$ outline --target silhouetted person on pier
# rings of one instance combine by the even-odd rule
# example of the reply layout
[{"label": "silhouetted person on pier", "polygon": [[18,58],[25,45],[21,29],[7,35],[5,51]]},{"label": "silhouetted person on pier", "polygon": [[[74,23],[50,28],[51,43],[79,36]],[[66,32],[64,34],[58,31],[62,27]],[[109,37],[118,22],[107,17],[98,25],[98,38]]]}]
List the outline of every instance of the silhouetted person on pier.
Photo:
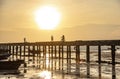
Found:
[{"label": "silhouetted person on pier", "polygon": [[52,35],[51,37],[51,41],[54,41],[54,37]]},{"label": "silhouetted person on pier", "polygon": [[26,43],[27,42],[25,37],[24,39],[24,43]]},{"label": "silhouetted person on pier", "polygon": [[65,37],[66,36],[62,35],[61,40],[63,43],[65,41]]}]

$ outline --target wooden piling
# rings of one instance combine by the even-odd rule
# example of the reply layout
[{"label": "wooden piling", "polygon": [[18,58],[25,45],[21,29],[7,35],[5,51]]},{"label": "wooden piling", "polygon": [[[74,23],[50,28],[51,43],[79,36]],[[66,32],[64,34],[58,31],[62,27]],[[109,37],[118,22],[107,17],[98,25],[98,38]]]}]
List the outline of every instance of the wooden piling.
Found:
[{"label": "wooden piling", "polygon": [[98,63],[101,64],[101,46],[99,44],[98,49]]},{"label": "wooden piling", "polygon": [[27,50],[28,50],[27,56],[28,54],[28,65],[30,61],[30,52],[31,54],[30,50],[30,46],[29,45]]},{"label": "wooden piling", "polygon": [[51,55],[52,55],[51,59],[52,57],[51,62],[51,69],[53,72],[53,58],[54,58],[53,54],[54,56],[53,51],[53,44],[51,47]]},{"label": "wooden piling", "polygon": [[67,52],[65,53],[67,53],[66,57],[67,55],[66,61],[67,59],[67,73],[69,73],[69,66],[68,62],[69,58],[68,53],[69,55],[69,46],[67,46]]},{"label": "wooden piling", "polygon": [[80,63],[80,48],[78,44],[76,47],[76,63]]},{"label": "wooden piling", "polygon": [[26,45],[24,43],[23,55],[24,53],[24,59],[25,61],[25,57],[26,49]]},{"label": "wooden piling", "polygon": [[[56,60],[57,58],[57,53],[56,44],[55,47],[55,51],[54,49],[55,53],[55,58]],[[55,59],[55,70],[56,70],[57,66],[56,61]]]},{"label": "wooden piling", "polygon": [[20,44],[20,60],[21,58],[22,50],[22,46]]},{"label": "wooden piling", "polygon": [[39,46],[39,53],[38,57],[39,61],[39,66],[40,64],[41,59],[40,61],[41,55],[41,49],[39,44],[38,48]]},{"label": "wooden piling", "polygon": [[55,51],[54,49],[55,55],[55,59],[57,57],[56,53],[57,54],[56,44],[54,47],[55,47]]},{"label": "wooden piling", "polygon": [[67,47],[66,55],[67,67],[67,73],[71,73],[71,46],[69,44]]},{"label": "wooden piling", "polygon": [[79,45],[76,45],[76,70],[77,74],[75,74],[80,76],[80,66],[79,68],[80,60],[80,49]]},{"label": "wooden piling", "polygon": [[15,56],[14,51],[14,47],[16,46],[11,46],[13,47],[12,52],[12,60],[14,60],[14,54]]},{"label": "wooden piling", "polygon": [[18,46],[16,46],[16,59],[18,59]]},{"label": "wooden piling", "polygon": [[11,47],[12,46],[8,45],[8,53],[11,54]]},{"label": "wooden piling", "polygon": [[[9,51],[7,52],[11,55],[12,55],[11,48],[12,50],[11,45],[9,45],[9,50],[8,48]],[[10,60],[11,60],[10,56],[9,59]]]},{"label": "wooden piling", "polygon": [[90,49],[89,45],[87,45],[86,54],[87,66],[87,78],[90,78]]},{"label": "wooden piling", "polygon": [[38,65],[39,63],[39,53],[40,53],[39,49],[39,45],[36,45],[36,52],[35,55],[36,53],[35,57],[37,62]]},{"label": "wooden piling", "polygon": [[112,62],[112,79],[116,79],[116,75],[115,68],[115,54],[116,48],[115,50],[115,45],[111,45],[111,50]]},{"label": "wooden piling", "polygon": [[98,45],[98,62],[99,66],[98,64],[99,75],[99,79],[101,79],[101,47],[102,46]]},{"label": "wooden piling", "polygon": [[61,51],[62,55],[62,69],[63,71],[63,66],[64,54],[64,48],[62,44],[61,49],[62,53]]},{"label": "wooden piling", "polygon": [[71,73],[71,46],[69,44],[68,49],[68,73]]},{"label": "wooden piling", "polygon": [[59,54],[58,52],[59,58],[59,71],[61,67],[61,46],[59,44]]}]

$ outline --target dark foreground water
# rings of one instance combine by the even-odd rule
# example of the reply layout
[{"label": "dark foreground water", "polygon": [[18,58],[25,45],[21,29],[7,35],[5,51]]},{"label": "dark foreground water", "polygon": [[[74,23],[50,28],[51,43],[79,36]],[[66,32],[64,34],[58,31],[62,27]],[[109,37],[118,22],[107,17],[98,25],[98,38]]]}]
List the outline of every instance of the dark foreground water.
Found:
[{"label": "dark foreground water", "polygon": [[[69,60],[71,61],[71,64],[68,63],[68,60],[67,62],[65,58],[62,62],[62,60],[59,61],[58,59],[54,59],[50,60],[47,58],[46,60],[44,59],[40,59],[38,60],[39,59],[35,59],[39,61],[33,63],[32,59],[31,61],[30,59],[29,64],[28,61],[26,61],[27,65],[27,67],[21,66],[18,71],[0,71],[0,79],[112,79],[112,65],[110,64],[105,64],[107,63],[99,65],[95,62],[94,61],[98,59],[98,54],[95,52],[91,52],[90,56],[90,60],[91,62],[89,66],[90,72],[88,76],[87,71],[87,66],[86,61],[82,61],[76,64],[76,63],[75,59],[74,59]],[[102,60],[111,60],[110,54],[105,52],[103,52],[102,55]],[[116,79],[120,79],[120,64],[116,64]],[[116,61],[119,62],[120,58],[120,53],[118,52],[116,56]],[[84,52],[82,52],[80,57],[83,59],[85,59],[85,57],[86,57]],[[72,55],[73,58],[75,57],[75,56],[74,52]],[[89,77],[91,78],[88,78]]]}]

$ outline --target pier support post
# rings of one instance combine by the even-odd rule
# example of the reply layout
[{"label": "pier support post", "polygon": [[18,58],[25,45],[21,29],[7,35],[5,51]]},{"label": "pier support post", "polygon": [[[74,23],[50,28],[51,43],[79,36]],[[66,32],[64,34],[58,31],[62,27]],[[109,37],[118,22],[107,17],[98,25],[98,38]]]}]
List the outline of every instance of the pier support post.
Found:
[{"label": "pier support post", "polygon": [[69,66],[68,67],[69,71],[67,72],[71,73],[71,46],[69,44],[68,49],[68,55],[69,61],[68,62]]},{"label": "pier support post", "polygon": [[71,46],[69,44],[67,47],[67,73],[71,73]]},{"label": "pier support post", "polygon": [[23,51],[24,55],[24,61],[25,59],[25,52],[26,46],[24,42],[24,47]]},{"label": "pier support post", "polygon": [[99,73],[99,79],[101,79],[101,47],[102,46],[98,45],[98,61],[99,67],[98,65]]},{"label": "pier support post", "polygon": [[18,46],[16,46],[16,59],[18,59]]},{"label": "pier support post", "polygon": [[91,46],[87,45],[86,57],[87,61],[87,77],[90,78],[90,47]]},{"label": "pier support post", "polygon": [[80,61],[80,48],[78,44],[76,47],[76,63],[79,63]]},{"label": "pier support post", "polygon": [[[76,47],[76,67],[77,75],[81,75],[80,74],[80,68],[79,66],[80,60],[80,48],[78,44]],[[78,73],[79,73],[79,74],[78,74]]]},{"label": "pier support post", "polygon": [[37,63],[39,66],[39,46],[37,44],[37,53],[36,51],[37,55]]},{"label": "pier support post", "polygon": [[49,44],[48,48],[49,60],[51,59],[50,47],[50,46]]},{"label": "pier support post", "polygon": [[30,61],[30,52],[31,54],[30,50],[30,46],[28,46],[28,65]]},{"label": "pier support post", "polygon": [[49,44],[48,49],[48,58],[50,65],[48,65],[48,70],[50,70],[51,62],[50,64],[51,59],[51,55],[50,51],[51,53],[50,46]]},{"label": "pier support post", "polygon": [[115,66],[115,54],[116,48],[115,50],[115,45],[111,45],[111,50],[112,62],[112,79],[116,79],[116,75]]},{"label": "pier support post", "polygon": [[12,60],[14,60],[14,45],[11,47],[13,47],[12,54]]},{"label": "pier support post", "polygon": [[61,67],[61,60],[60,62],[61,58],[61,46],[59,44],[59,55],[58,53],[59,57],[59,71]]},{"label": "pier support post", "polygon": [[63,65],[64,53],[64,49],[63,45],[61,46],[62,52],[62,71],[63,69]]},{"label": "pier support post", "polygon": [[56,46],[54,46],[55,50],[54,49],[55,53],[55,59],[56,57],[57,51]]},{"label": "pier support post", "polygon": [[46,45],[44,45],[43,48],[43,57],[44,59],[43,58],[44,62],[44,67],[46,70]]},{"label": "pier support post", "polygon": [[67,62],[67,73],[69,73],[68,69],[69,71],[69,65],[68,61],[69,57],[69,46],[67,46],[67,53],[66,51],[67,55],[67,60],[66,58]]},{"label": "pier support post", "polygon": [[21,60],[22,50],[22,46],[20,46],[20,58]]},{"label": "pier support post", "polygon": [[32,51],[33,55],[33,65],[35,62],[35,46],[33,46],[33,53]]},{"label": "pier support post", "polygon": [[52,57],[51,66],[52,72],[53,70],[53,58],[54,58],[53,54],[54,56],[53,51],[53,44],[51,47],[51,53]]},{"label": "pier support post", "polygon": [[98,49],[98,63],[101,64],[101,46],[99,44]]},{"label": "pier support post", "polygon": [[11,45],[9,45],[8,48],[9,52],[8,50],[8,53],[11,54]]},{"label": "pier support post", "polygon": [[38,57],[39,61],[38,59],[39,63],[39,67],[40,66],[40,62],[41,54],[41,49],[40,45],[38,46],[39,50],[39,56]]},{"label": "pier support post", "polygon": [[[57,58],[57,54],[56,56],[57,52],[56,45],[55,47],[55,51],[54,49],[55,53],[55,59],[58,59]],[[56,60],[55,61],[55,71],[56,69]]]},{"label": "pier support post", "polygon": [[[9,45],[9,51],[8,51],[10,55],[12,54],[11,51],[11,45]],[[11,60],[10,57],[9,60]]]}]

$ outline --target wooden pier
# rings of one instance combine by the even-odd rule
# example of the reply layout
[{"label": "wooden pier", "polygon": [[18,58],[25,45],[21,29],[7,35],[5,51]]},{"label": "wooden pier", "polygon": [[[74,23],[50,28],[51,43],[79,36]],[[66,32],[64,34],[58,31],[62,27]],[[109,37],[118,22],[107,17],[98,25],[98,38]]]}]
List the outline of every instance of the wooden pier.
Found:
[{"label": "wooden pier", "polygon": [[[8,51],[11,55],[12,56],[11,60],[18,59],[24,59],[26,61],[33,60],[33,62],[34,64],[36,60],[40,63],[38,60],[40,60],[45,59],[43,64],[44,68],[50,68],[50,67],[46,67],[47,59],[52,60],[56,59],[59,63],[58,62],[59,68],[56,67],[57,63],[52,61],[50,62],[55,64],[51,64],[51,66],[52,68],[62,70],[64,70],[64,67],[62,66],[67,65],[67,73],[69,73],[71,72],[70,68],[71,70],[72,59],[74,59],[76,64],[76,70],[79,70],[80,72],[80,66],[79,62],[82,61],[86,62],[87,66],[86,67],[87,72],[86,73],[88,78],[90,78],[90,68],[91,60],[90,62],[91,56],[90,58],[91,52],[90,54],[91,49],[90,48],[91,46],[96,47],[97,47],[98,59],[95,61],[99,66],[99,78],[101,78],[101,67],[100,65],[103,63],[107,63],[112,65],[112,79],[116,79],[116,71],[115,67],[116,63],[115,59],[117,46],[120,46],[120,40],[99,40],[83,41],[80,40],[76,41],[57,41],[39,42],[32,42],[14,43],[1,43],[0,45],[0,49],[6,49],[10,50]],[[109,46],[111,51],[110,56],[111,54],[111,61],[107,62],[106,60],[102,61],[101,58],[102,51],[101,47],[103,46]],[[84,59],[80,57],[81,53],[81,47],[84,46],[85,48],[86,59]],[[75,55],[75,57],[72,57],[72,53],[76,54]],[[64,61],[62,60],[66,60],[67,64],[64,64]]]}]

